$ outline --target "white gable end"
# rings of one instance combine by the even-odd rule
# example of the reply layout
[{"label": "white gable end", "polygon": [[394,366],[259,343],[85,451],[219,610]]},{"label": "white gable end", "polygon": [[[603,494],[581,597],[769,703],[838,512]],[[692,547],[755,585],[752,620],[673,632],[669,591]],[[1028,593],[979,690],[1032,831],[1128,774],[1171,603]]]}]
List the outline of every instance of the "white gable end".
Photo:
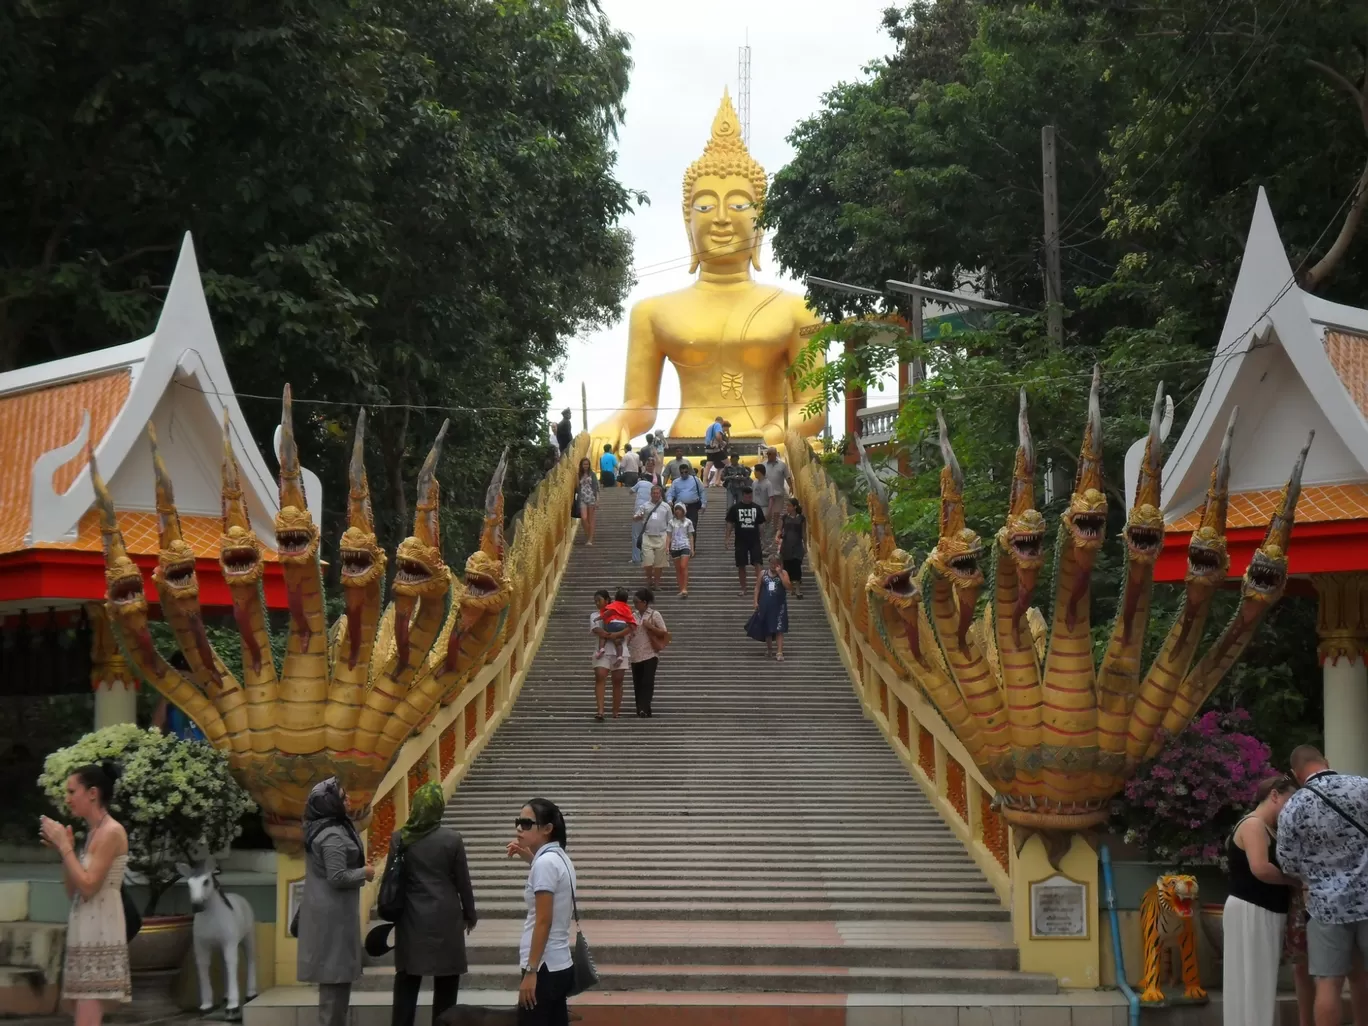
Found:
[{"label": "white gable end", "polygon": [[[1260,189],[1243,259],[1222,333],[1207,377],[1190,416],[1164,467],[1163,509],[1170,521],[1191,511],[1202,502],[1231,410],[1240,407],[1231,456],[1231,491],[1238,492],[1273,489],[1283,486],[1309,430],[1317,431],[1303,477],[1303,485],[1331,485],[1368,480],[1368,425],[1326,355],[1320,318],[1332,313],[1351,324],[1365,319],[1364,313],[1309,297],[1297,287],[1264,191]],[[1135,479],[1144,441],[1135,443],[1127,455],[1127,501],[1134,500]]]}]

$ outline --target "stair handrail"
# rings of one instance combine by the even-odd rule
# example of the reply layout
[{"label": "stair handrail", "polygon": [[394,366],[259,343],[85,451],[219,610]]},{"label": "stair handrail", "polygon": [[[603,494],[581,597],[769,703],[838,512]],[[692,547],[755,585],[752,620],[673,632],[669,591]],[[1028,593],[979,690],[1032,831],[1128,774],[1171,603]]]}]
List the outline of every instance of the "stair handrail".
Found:
[{"label": "stair handrail", "polygon": [[581,432],[555,466],[536,484],[516,518],[504,561],[504,572],[513,587],[503,631],[481,667],[472,673],[457,693],[444,700],[429,723],[417,730],[400,749],[376,791],[365,839],[368,862],[376,867],[375,879],[363,890],[362,908],[371,907],[382,877],[392,833],[407,821],[410,797],[427,781],[440,782],[446,801],[450,799],[477,756],[511,711],[542,641],[573,544],[576,522],[570,517],[578,463],[589,450],[590,435]]},{"label": "stair handrail", "polygon": [[867,716],[872,720],[1006,905],[1012,901],[1012,879],[1015,860],[1007,824],[993,803],[997,793],[934,706],[876,650],[864,583],[874,563],[871,536],[848,529],[852,513],[846,500],[802,437],[790,430],[785,441],[794,490],[808,516],[807,554],[842,661]]}]

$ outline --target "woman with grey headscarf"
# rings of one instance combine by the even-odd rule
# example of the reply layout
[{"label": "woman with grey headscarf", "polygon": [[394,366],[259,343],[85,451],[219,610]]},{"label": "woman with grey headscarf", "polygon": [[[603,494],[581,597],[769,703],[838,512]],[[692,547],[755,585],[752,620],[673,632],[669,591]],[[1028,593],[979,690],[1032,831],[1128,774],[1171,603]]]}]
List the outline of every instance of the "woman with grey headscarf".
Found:
[{"label": "woman with grey headscarf", "polygon": [[363,845],[348,813],[346,794],[337,778],[331,777],[314,786],[307,800],[303,821],[306,872],[304,889],[299,912],[297,974],[299,981],[319,984],[319,1026],[345,1026],[348,1020],[351,984],[362,975],[360,923],[360,888],[374,876],[374,868],[366,863]]}]

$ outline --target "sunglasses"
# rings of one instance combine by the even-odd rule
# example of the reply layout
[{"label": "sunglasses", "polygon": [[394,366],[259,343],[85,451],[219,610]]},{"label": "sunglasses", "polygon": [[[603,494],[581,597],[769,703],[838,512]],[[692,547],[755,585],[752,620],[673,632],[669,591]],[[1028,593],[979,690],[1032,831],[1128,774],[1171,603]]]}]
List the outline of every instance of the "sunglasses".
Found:
[{"label": "sunglasses", "polygon": [[524,817],[516,817],[513,822],[516,830],[529,831],[533,829],[538,825],[535,819]]}]

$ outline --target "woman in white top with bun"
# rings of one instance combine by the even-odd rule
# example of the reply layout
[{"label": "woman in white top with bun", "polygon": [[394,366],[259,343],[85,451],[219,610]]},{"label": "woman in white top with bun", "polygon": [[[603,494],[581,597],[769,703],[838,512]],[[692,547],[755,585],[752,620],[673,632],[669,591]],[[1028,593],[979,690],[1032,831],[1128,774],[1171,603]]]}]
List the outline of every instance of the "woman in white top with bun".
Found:
[{"label": "woman in white top with bun", "polygon": [[566,853],[567,833],[564,818],[558,807],[547,799],[534,798],[525,805],[515,819],[516,838],[507,847],[508,857],[522,857],[530,866],[525,892],[527,912],[520,944],[519,1026],[569,1026],[568,996],[574,977],[570,935],[576,879],[573,865]]}]

